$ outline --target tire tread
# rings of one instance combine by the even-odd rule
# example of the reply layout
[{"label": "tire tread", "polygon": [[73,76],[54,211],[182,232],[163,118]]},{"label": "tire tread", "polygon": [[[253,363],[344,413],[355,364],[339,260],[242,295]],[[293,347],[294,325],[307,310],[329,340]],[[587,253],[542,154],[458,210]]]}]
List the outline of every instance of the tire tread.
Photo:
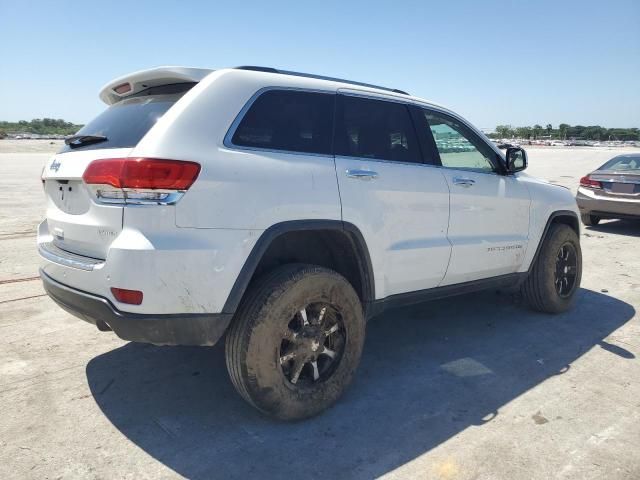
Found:
[{"label": "tire tread", "polygon": [[[344,294],[356,301],[359,312],[356,316],[364,327],[362,308],[355,290],[343,276],[332,270],[314,265],[298,263],[280,266],[270,271],[251,283],[233,319],[226,338],[225,353],[226,364],[232,384],[244,400],[261,412],[286,420],[296,420],[317,414],[333,402],[323,404],[319,397],[314,400],[315,405],[304,411],[287,407],[282,410],[273,411],[273,403],[265,402],[261,388],[256,387],[260,384],[255,368],[255,360],[256,328],[264,328],[265,323],[261,320],[272,308],[276,308],[282,296],[310,276],[318,275],[331,284],[340,286]],[[353,370],[346,377],[341,374],[345,382],[341,389],[348,385],[360,355],[358,352]],[[246,366],[250,357],[252,367]],[[364,329],[360,338],[364,341]]]}]

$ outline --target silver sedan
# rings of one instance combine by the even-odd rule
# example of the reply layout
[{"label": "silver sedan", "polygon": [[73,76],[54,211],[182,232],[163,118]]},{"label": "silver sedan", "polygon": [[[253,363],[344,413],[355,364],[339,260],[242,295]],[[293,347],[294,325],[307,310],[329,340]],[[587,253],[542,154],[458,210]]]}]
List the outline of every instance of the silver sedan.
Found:
[{"label": "silver sedan", "polygon": [[581,213],[582,222],[586,225],[597,225],[601,219],[640,219],[640,153],[625,154],[614,157],[596,170],[581,178],[576,198],[577,203]]}]

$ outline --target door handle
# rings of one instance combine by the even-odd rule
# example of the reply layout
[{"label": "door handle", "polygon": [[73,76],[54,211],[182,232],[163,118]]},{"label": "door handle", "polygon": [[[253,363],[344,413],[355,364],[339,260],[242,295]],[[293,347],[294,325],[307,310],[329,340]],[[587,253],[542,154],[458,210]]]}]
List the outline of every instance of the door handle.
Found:
[{"label": "door handle", "polygon": [[455,186],[456,185],[462,186],[466,188],[473,186],[476,182],[472,179],[456,177],[452,179]]},{"label": "door handle", "polygon": [[359,179],[364,180],[369,180],[374,179],[378,177],[378,173],[374,171],[353,169],[347,169],[346,172],[347,177]]}]

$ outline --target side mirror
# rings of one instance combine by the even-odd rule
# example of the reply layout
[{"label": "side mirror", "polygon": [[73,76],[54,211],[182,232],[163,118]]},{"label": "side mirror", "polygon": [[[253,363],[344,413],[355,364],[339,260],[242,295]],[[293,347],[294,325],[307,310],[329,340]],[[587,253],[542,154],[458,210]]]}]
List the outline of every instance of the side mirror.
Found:
[{"label": "side mirror", "polygon": [[528,164],[527,157],[525,150],[519,147],[509,147],[506,151],[506,166],[508,173],[514,173],[525,170]]}]

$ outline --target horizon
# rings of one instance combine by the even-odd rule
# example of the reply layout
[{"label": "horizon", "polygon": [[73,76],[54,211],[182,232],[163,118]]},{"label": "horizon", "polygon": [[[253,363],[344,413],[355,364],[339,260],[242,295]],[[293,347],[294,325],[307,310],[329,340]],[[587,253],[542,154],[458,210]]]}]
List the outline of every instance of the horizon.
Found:
[{"label": "horizon", "polygon": [[[549,122],[545,122],[538,124],[524,125],[512,125],[501,122],[492,127],[484,127],[476,126],[485,133],[496,133],[497,127],[504,126],[514,130],[521,128],[532,128],[536,125],[538,125],[544,129]],[[640,129],[640,126],[633,125],[625,126],[617,125],[613,126],[600,124],[595,124],[591,125],[584,123],[576,123],[575,125],[567,124],[570,127],[583,127],[587,128],[594,127],[599,127],[611,130],[621,130]],[[67,119],[50,117],[42,117],[38,118],[13,120],[7,120],[0,118],[0,124],[4,123],[17,124],[24,121],[28,123],[46,119],[60,121],[68,121]],[[552,124],[553,130],[557,130],[559,125],[565,124],[567,122],[560,122],[557,124]],[[77,127],[83,127],[86,123],[80,123],[70,122]]]},{"label": "horizon", "polygon": [[493,0],[480,4],[464,1],[461,5],[409,3],[400,6],[367,8],[356,5],[317,6],[273,7],[261,12],[260,5],[218,5],[196,2],[186,11],[177,1],[139,2],[127,6],[127,12],[108,24],[101,19],[109,16],[104,7],[72,1],[50,4],[41,1],[22,4],[0,0],[0,38],[5,45],[17,45],[5,56],[0,81],[0,120],[11,122],[41,118],[63,119],[76,124],[85,124],[106,107],[98,98],[99,89],[114,78],[158,65],[190,65],[213,68],[246,64],[267,66],[355,80],[397,88],[453,109],[483,130],[494,130],[497,125],[527,126],[566,123],[575,126],[601,126],[607,128],[635,128],[640,126],[640,95],[638,91],[640,40],[640,2],[617,0],[602,8],[602,3],[569,1],[560,5],[544,0],[534,7]]}]

